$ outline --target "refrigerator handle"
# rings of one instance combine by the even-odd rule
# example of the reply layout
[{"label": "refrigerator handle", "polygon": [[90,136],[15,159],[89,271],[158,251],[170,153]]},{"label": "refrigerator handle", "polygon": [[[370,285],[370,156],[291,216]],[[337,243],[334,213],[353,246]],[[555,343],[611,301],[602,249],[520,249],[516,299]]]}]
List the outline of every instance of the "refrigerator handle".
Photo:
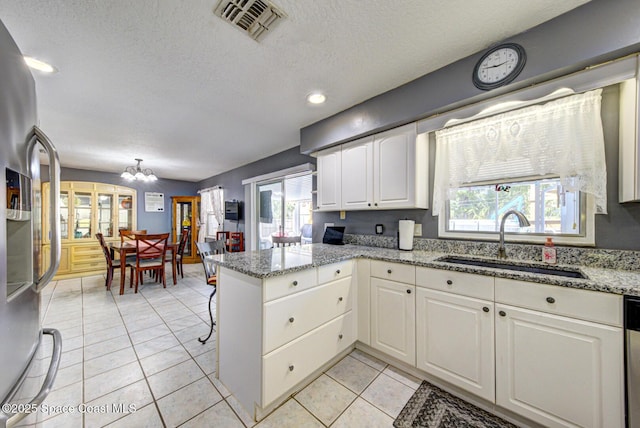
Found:
[{"label": "refrigerator handle", "polygon": [[[37,292],[39,292],[46,286],[56,273],[59,267],[61,250],[61,239],[59,222],[60,216],[60,204],[59,200],[60,182],[60,163],[57,151],[45,133],[36,126],[34,126],[28,148],[27,152],[28,156],[28,160],[32,160],[33,152],[38,142],[42,145],[47,153],[49,164],[50,186],[50,199],[49,222],[51,234],[50,241],[50,258],[51,262],[47,271],[39,278],[35,282]],[[31,166],[31,161],[27,163]]]},{"label": "refrigerator handle", "polygon": [[[41,333],[53,336],[53,348],[51,360],[49,367],[42,386],[38,393],[28,404],[24,405],[24,409],[33,409],[39,407],[51,391],[56,376],[58,371],[61,358],[62,346],[62,336],[58,330],[50,328],[43,328]],[[6,427],[11,428],[30,414],[26,412],[20,412],[10,415],[0,410],[0,422],[6,419]],[[16,393],[15,389],[10,392],[9,397],[10,400]]]}]

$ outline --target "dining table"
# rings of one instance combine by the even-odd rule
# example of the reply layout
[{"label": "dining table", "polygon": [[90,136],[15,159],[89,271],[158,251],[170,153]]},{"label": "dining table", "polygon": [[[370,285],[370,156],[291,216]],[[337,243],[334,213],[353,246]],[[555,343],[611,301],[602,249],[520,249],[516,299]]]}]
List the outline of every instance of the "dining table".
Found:
[{"label": "dining table", "polygon": [[[127,255],[136,253],[136,240],[130,240],[132,241],[113,242],[109,244],[112,258],[113,260],[115,252],[118,252],[120,260],[126,260]],[[177,265],[176,251],[179,246],[179,242],[175,242],[167,241],[167,251],[171,251],[172,258],[171,256],[173,282],[175,286],[177,283],[176,269]],[[123,296],[125,287],[124,283],[126,271],[126,263],[120,263],[120,289],[119,294]]]},{"label": "dining table", "polygon": [[288,236],[275,234],[271,236],[272,242],[275,247],[290,245],[299,245],[301,242],[301,235],[293,236]]}]

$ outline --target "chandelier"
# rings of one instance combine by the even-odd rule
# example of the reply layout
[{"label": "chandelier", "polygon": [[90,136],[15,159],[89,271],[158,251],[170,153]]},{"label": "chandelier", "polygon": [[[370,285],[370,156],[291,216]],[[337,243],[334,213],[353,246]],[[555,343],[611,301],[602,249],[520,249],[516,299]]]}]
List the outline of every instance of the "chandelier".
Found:
[{"label": "chandelier", "polygon": [[129,181],[137,180],[150,182],[158,180],[157,178],[151,169],[142,169],[140,165],[142,159],[136,158],[137,164],[136,166],[130,166],[126,167],[121,175],[121,177]]}]

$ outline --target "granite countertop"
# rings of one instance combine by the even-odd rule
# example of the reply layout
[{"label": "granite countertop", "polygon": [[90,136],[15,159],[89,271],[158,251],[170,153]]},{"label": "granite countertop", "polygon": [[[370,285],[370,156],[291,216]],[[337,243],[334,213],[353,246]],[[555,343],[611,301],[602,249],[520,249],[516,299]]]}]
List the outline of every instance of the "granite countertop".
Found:
[{"label": "granite countertop", "polygon": [[[256,251],[241,252],[210,256],[214,264],[257,278],[267,278],[350,259],[363,258],[469,273],[576,288],[619,294],[640,296],[640,271],[624,270],[572,265],[556,265],[556,267],[581,271],[587,278],[569,278],[560,276],[448,263],[437,260],[443,257],[453,255],[480,260],[498,261],[495,259],[447,253],[415,250],[411,251],[402,251],[394,249],[347,244],[343,246],[337,246],[322,244],[303,245]],[[550,266],[539,262],[516,260],[510,261],[510,263],[526,266]]]}]

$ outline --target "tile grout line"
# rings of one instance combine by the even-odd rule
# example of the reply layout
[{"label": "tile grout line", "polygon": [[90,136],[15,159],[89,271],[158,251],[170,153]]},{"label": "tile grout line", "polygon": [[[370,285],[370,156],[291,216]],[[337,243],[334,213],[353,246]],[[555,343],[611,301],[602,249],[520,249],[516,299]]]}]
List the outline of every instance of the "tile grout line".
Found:
[{"label": "tile grout line", "polygon": [[[184,346],[181,340],[177,337],[175,333],[167,323],[167,322],[157,310],[151,301],[140,290],[140,294],[159,317],[164,325],[168,328],[170,332],[189,356],[189,357],[197,366],[202,373],[204,378],[206,378],[212,385],[214,389],[221,397],[223,402],[224,398],[220,393],[204,371],[197,362],[193,356]],[[116,306],[117,306],[128,336],[144,377],[146,383],[152,396],[155,405],[164,427],[167,427],[158,404],[158,399],[156,399],[155,395],[150,385],[147,375],[142,366],[139,355],[135,348],[135,346],[131,340],[130,333],[119,306],[116,301]],[[193,314],[197,316],[190,308],[177,298],[169,290],[169,293],[173,299],[177,300],[183,306]],[[196,417],[216,405],[220,401],[216,403],[188,419],[184,422],[181,425]],[[201,380],[202,378],[196,380],[173,391],[165,396],[165,397],[174,393],[192,384]],[[183,361],[159,371],[158,373],[169,369],[183,363]],[[156,338],[153,338],[148,341],[154,340]],[[161,350],[157,353],[163,352]],[[146,341],[141,343],[148,342]]]}]

